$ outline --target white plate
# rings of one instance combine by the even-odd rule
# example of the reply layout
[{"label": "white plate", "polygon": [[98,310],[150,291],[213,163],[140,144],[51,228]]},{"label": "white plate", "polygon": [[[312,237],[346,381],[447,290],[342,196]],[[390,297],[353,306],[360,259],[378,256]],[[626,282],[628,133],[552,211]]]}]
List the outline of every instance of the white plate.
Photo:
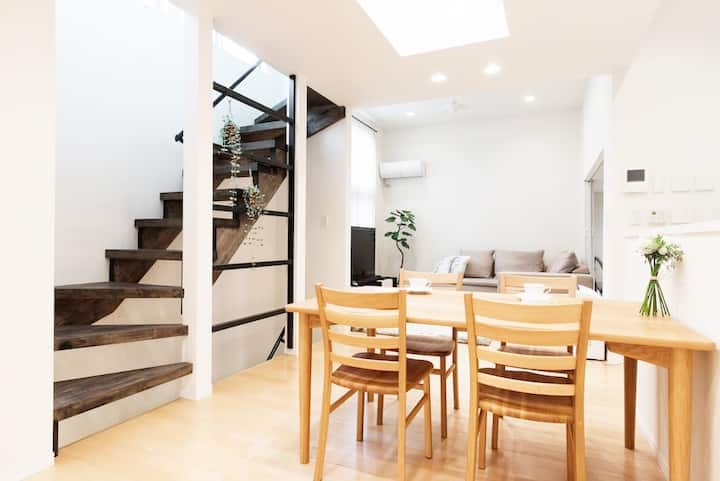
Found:
[{"label": "white plate", "polygon": [[529,297],[526,293],[522,292],[518,294],[518,296],[524,304],[549,304],[552,298],[549,294],[545,294],[541,296]]},{"label": "white plate", "polygon": [[414,289],[409,287],[408,286],[407,291],[410,294],[428,294],[432,292],[431,287],[426,287]]}]

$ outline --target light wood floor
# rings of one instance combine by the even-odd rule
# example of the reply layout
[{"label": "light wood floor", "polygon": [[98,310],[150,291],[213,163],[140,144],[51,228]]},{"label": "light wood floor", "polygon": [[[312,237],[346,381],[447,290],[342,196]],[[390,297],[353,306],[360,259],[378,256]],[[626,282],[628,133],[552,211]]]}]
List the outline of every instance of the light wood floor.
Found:
[{"label": "light wood floor", "polygon": [[[321,349],[316,345],[313,369],[313,456],[309,465],[299,465],[298,458],[297,362],[294,357],[284,356],[216,383],[213,397],[199,402],[180,400],[63,448],[53,468],[30,478],[34,481],[156,481],[208,481],[311,480],[319,416]],[[609,366],[599,362],[589,362],[586,417],[587,431],[588,479],[598,481],[665,481],[645,440],[639,438],[635,452],[623,448],[622,413],[622,366]],[[375,402],[366,411],[365,442],[355,442],[356,404],[354,398],[332,414],[326,462],[325,481],[394,480],[396,450],[394,401],[386,398],[385,427],[374,426]],[[499,451],[488,454],[488,468],[478,474],[478,480],[517,481],[565,481],[565,435],[563,426],[508,420],[502,424]],[[433,407],[434,459],[426,460],[423,455],[423,422],[414,422],[408,433],[408,479],[441,481],[464,480],[467,398],[461,383],[461,411],[450,411],[448,423],[449,438],[441,443],[437,395],[438,391],[437,377],[433,377]],[[465,346],[461,346],[461,381],[467,377],[467,363]]]}]

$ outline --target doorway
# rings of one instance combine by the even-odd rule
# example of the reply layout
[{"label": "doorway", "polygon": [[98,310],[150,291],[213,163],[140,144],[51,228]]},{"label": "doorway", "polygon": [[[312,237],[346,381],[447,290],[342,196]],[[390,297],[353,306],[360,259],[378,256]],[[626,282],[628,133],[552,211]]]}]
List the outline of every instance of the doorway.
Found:
[{"label": "doorway", "polygon": [[603,224],[604,176],[604,169],[603,154],[602,151],[586,180],[586,199],[587,213],[586,218],[588,263],[593,279],[593,287],[598,293],[602,294],[603,290],[603,238],[604,228]]}]

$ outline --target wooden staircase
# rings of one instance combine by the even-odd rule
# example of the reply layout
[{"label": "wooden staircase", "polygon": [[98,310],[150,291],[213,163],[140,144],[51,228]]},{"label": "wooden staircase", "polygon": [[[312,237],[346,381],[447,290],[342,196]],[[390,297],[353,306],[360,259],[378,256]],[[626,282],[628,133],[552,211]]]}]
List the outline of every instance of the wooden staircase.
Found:
[{"label": "wooden staircase", "polygon": [[[183,192],[160,193],[164,217],[156,219],[135,219],[138,249],[111,249],[104,251],[109,263],[109,281],[59,286],[55,287],[55,338],[54,349],[58,351],[183,336],[188,335],[188,326],[178,323],[157,323],[150,319],[144,324],[96,324],[102,319],[112,313],[127,299],[183,299],[183,287],[142,283],[144,277],[157,262],[182,262],[183,251],[169,248],[182,230]],[[286,122],[276,120],[271,116],[264,115],[255,119],[255,124],[241,127],[242,151],[239,170],[236,157],[221,145],[214,145],[213,165],[214,171],[214,250],[216,264],[227,264],[257,220],[249,218],[242,208],[242,189],[221,187],[222,182],[231,177],[251,176],[268,201],[275,195],[289,171],[286,138]],[[58,430],[60,421],[180,378],[192,373],[193,364],[182,362],[55,382],[54,415],[54,450],[58,453]],[[320,121],[317,108],[312,121],[308,119],[308,131],[319,132],[318,126],[328,122],[333,123],[345,115],[343,107],[325,109],[332,112],[328,121]],[[291,223],[292,215],[287,212],[265,211],[266,215],[286,216]],[[223,265],[213,271],[213,283],[221,275]],[[316,102],[331,102],[323,97],[312,96]],[[287,111],[285,103],[275,109]],[[182,140],[182,131],[175,139]]]},{"label": "wooden staircase", "polygon": [[[55,289],[55,351],[184,336],[189,332],[186,325],[175,323],[119,324],[94,324],[115,311],[125,299],[140,298],[144,299],[183,298],[183,289],[179,286],[155,285],[141,283],[143,278],[157,261],[182,262],[182,251],[168,248],[182,230],[182,192],[160,193],[160,200],[163,204],[163,217],[156,219],[136,219],[135,224],[138,234],[138,249],[109,249],[104,252],[109,264],[109,281],[59,286]],[[58,422],[79,414],[190,374],[193,370],[190,363],[171,364],[55,382],[54,419],[55,423],[54,444],[57,453]],[[272,199],[286,175],[287,169],[263,163],[283,165],[286,161],[285,125],[282,121],[243,127],[243,157],[242,172],[234,174],[229,168],[230,156],[222,146],[214,145],[214,198],[216,211],[223,212],[229,201],[241,199],[242,189],[226,189],[218,187],[225,179],[252,175],[267,199]],[[236,218],[215,217],[214,222],[216,250],[218,259],[229,260],[242,242],[255,221],[242,213]],[[219,271],[214,273],[214,281],[221,275]]]}]

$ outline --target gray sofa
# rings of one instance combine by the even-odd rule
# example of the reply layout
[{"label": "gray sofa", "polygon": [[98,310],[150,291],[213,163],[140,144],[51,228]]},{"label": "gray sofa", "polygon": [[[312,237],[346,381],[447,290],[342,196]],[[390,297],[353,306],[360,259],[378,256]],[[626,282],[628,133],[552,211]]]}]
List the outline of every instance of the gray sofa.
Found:
[{"label": "gray sofa", "polygon": [[594,285],[588,267],[579,262],[574,252],[567,251],[552,255],[546,255],[544,250],[530,251],[462,249],[460,255],[470,257],[464,276],[463,285],[464,290],[481,291],[496,291],[498,284],[497,274],[501,272],[531,273],[535,275],[547,276],[569,274],[577,276],[578,284],[592,289]]}]

